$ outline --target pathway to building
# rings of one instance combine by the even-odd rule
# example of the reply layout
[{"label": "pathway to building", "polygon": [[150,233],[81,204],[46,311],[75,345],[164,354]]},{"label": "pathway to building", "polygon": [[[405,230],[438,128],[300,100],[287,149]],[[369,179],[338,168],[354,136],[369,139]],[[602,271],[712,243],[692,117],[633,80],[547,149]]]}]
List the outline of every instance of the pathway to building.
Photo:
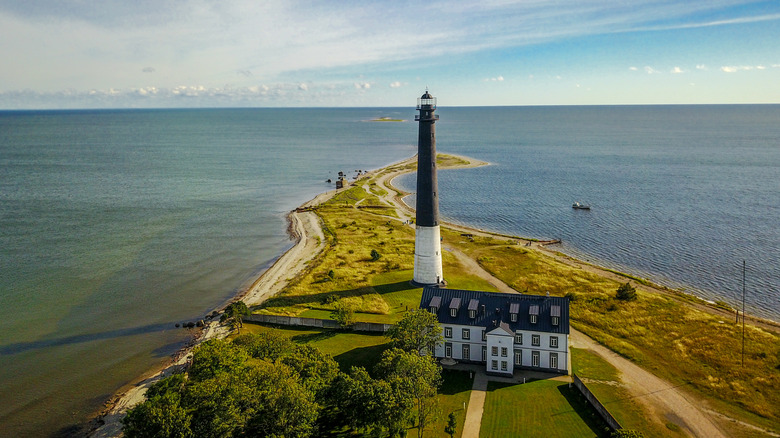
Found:
[{"label": "pathway to building", "polygon": [[478,438],[480,430],[488,381],[487,375],[482,372],[476,372],[469,401],[462,433],[462,438]]}]

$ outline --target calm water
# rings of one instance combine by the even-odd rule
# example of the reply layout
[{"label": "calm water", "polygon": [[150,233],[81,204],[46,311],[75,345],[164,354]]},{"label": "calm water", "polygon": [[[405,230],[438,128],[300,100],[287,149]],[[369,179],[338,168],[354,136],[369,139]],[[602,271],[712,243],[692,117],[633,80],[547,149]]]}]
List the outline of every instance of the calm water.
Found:
[{"label": "calm water", "polygon": [[[441,212],[451,221],[522,236],[563,239],[562,250],[580,258],[637,275],[711,299],[721,299],[734,305],[741,301],[742,260],[747,261],[747,299],[751,312],[777,320],[780,314],[780,106],[665,106],[603,107],[473,108],[440,109],[436,143],[440,150],[478,157],[495,165],[471,170],[440,172]],[[574,200],[592,205],[590,212],[570,208]],[[413,174],[398,180],[406,189],[415,187]]]},{"label": "calm water", "polygon": [[[247,285],[290,244],[285,233],[285,213],[330,186],[323,181],[341,171],[376,168],[416,153],[417,126],[413,123],[367,123],[370,118],[385,116],[413,119],[414,109],[270,109],[0,113],[0,401],[0,436],[37,436],[55,433],[84,419],[118,388],[180,348],[189,337],[173,324],[199,318]],[[562,238],[566,252],[712,298],[734,302],[741,289],[741,260],[748,260],[748,302],[756,313],[777,318],[780,313],[780,219],[780,106],[686,106],[674,107],[439,108],[438,149],[490,161],[494,166],[440,173],[441,213],[451,221],[524,236]],[[577,199],[592,204],[592,211],[573,211],[570,206]],[[413,176],[403,182],[413,188]]]},{"label": "calm water", "polygon": [[0,401],[0,436],[42,436],[84,419],[117,389],[181,347],[188,338],[185,329],[175,329],[174,323],[201,318],[251,281],[289,245],[284,214],[330,186],[324,182],[339,172],[378,167],[414,154],[415,130],[398,129],[400,124],[364,122],[389,111],[369,110],[238,110],[0,113]]}]

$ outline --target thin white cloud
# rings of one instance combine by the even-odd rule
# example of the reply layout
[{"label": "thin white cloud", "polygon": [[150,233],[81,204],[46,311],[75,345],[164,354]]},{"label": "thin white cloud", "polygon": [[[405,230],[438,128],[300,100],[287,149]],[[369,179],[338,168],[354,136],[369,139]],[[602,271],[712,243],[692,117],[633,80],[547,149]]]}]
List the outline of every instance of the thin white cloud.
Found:
[{"label": "thin white cloud", "polygon": [[391,82],[389,85],[390,88],[400,88],[402,85],[403,84],[399,81],[393,81],[395,82]]},{"label": "thin white cloud", "polygon": [[686,72],[681,68],[677,66],[675,66],[671,71],[672,74],[681,74]]},{"label": "thin white cloud", "polygon": [[298,89],[302,91],[308,91],[309,87],[308,84],[304,83],[300,83],[298,86]]},{"label": "thin white cloud", "polygon": [[644,70],[647,74],[656,74],[661,72],[657,70],[650,66],[646,66],[645,65]]},{"label": "thin white cloud", "polygon": [[371,88],[371,84],[368,82],[355,82],[354,85],[355,88],[358,89],[362,90],[366,90]]},{"label": "thin white cloud", "polygon": [[761,65],[754,66],[744,65],[739,66],[723,66],[719,69],[726,73],[734,73],[742,71],[765,70],[767,66]]},{"label": "thin white cloud", "polygon": [[630,66],[628,69],[631,71],[636,71],[640,70],[638,68],[634,66]]},{"label": "thin white cloud", "polygon": [[708,70],[708,68],[703,64],[697,64],[696,67],[697,70]]}]

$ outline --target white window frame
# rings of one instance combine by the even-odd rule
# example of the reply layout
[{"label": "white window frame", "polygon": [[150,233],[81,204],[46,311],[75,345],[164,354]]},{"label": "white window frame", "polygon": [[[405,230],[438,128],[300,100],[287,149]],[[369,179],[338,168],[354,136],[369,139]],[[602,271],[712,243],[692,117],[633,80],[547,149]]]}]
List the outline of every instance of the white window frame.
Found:
[{"label": "white window frame", "polygon": [[493,370],[497,370],[498,368],[498,361],[496,360],[492,360],[491,365],[491,369]]},{"label": "white window frame", "polygon": [[452,338],[452,327],[444,327],[444,337],[447,338]]},{"label": "white window frame", "polygon": [[476,310],[469,310],[469,318],[471,319],[475,319],[476,317]]},{"label": "white window frame", "polygon": [[487,346],[482,345],[482,360],[483,362],[487,362]]},{"label": "white window frame", "polygon": [[466,340],[470,340],[470,329],[466,328],[463,328],[462,331],[462,339]]},{"label": "white window frame", "polygon": [[558,326],[559,324],[560,318],[555,316],[551,317],[551,324],[554,326]]},{"label": "white window frame", "polygon": [[550,348],[558,348],[558,337],[556,336],[551,336],[550,339]]},{"label": "white window frame", "polygon": [[452,357],[452,343],[445,343],[445,357],[450,358]]},{"label": "white window frame", "polygon": [[501,357],[507,357],[508,353],[508,351],[507,347],[501,347]]},{"label": "white window frame", "polygon": [[518,318],[518,314],[516,313],[511,313],[510,316],[511,322],[517,322]]},{"label": "white window frame", "polygon": [[538,351],[532,351],[532,366],[537,367],[541,366],[540,365],[540,352]]},{"label": "white window frame", "polygon": [[522,350],[515,350],[514,353],[514,364],[518,366],[521,366],[522,364]]},{"label": "white window frame", "polygon": [[551,352],[549,358],[550,368],[554,369],[558,369],[558,354],[556,353]]},{"label": "white window frame", "polygon": [[536,324],[537,322],[537,316],[539,315],[530,315],[530,323],[532,324]]},{"label": "white window frame", "polygon": [[454,318],[455,317],[457,317],[457,308],[451,308],[450,311],[450,316]]},{"label": "white window frame", "polygon": [[501,370],[503,371],[507,371],[508,369],[507,361],[501,361]]},{"label": "white window frame", "polygon": [[496,346],[492,346],[491,349],[491,356],[498,356],[498,347]]},{"label": "white window frame", "polygon": [[486,341],[487,332],[488,331],[484,330],[482,332],[482,341]]},{"label": "white window frame", "polygon": [[538,335],[534,334],[533,336],[532,334],[532,346],[540,346],[540,335]]},{"label": "white window frame", "polygon": [[522,345],[523,341],[523,334],[521,333],[516,333],[515,335],[515,339],[514,343],[517,344]]},{"label": "white window frame", "polygon": [[470,360],[470,344],[463,344],[462,347],[462,359],[465,360]]}]

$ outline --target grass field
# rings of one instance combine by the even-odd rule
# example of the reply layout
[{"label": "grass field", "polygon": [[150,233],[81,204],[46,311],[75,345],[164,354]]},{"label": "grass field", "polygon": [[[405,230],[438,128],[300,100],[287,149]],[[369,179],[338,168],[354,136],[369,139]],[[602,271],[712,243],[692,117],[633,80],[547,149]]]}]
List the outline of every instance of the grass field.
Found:
[{"label": "grass field", "polygon": [[606,426],[576,388],[566,383],[550,380],[540,380],[522,384],[508,384],[489,381],[480,431],[480,437],[487,438],[505,437],[544,438],[605,437],[609,435]]},{"label": "grass field", "polygon": [[573,370],[583,381],[590,390],[624,428],[641,431],[647,438],[685,436],[672,422],[665,426],[651,421],[643,412],[643,408],[638,400],[631,395],[627,389],[621,386],[618,370],[599,356],[589,350],[575,348],[571,348]]},{"label": "grass field", "polygon": [[[571,325],[612,350],[673,383],[683,385],[704,395],[717,408],[740,419],[780,432],[780,391],[769,388],[780,388],[780,335],[748,324],[745,335],[745,365],[741,366],[741,326],[691,306],[689,296],[640,292],[636,301],[626,302],[615,299],[615,292],[620,283],[563,263],[537,251],[532,251],[501,239],[475,237],[473,242],[462,238],[457,232],[445,231],[445,239],[457,240],[458,247],[478,261],[483,268],[514,288],[529,293],[559,295],[576,294],[570,308]],[[734,423],[727,423],[731,433],[740,436],[746,434]]]}]

